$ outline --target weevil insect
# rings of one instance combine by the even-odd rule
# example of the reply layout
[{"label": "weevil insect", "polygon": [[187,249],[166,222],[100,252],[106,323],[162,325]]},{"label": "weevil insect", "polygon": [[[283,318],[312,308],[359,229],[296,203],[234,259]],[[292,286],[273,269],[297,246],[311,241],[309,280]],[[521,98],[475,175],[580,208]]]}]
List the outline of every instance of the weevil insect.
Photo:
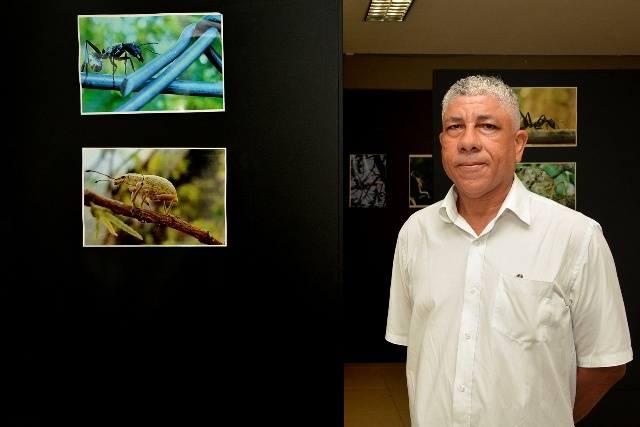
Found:
[{"label": "weevil insect", "polygon": [[110,181],[115,185],[127,184],[128,190],[132,193],[131,198],[132,204],[135,209],[135,201],[138,195],[141,195],[140,210],[145,203],[149,205],[148,199],[154,202],[162,202],[165,211],[165,215],[169,215],[171,209],[173,204],[178,202],[177,192],[173,184],[168,180],[162,177],[153,175],[144,175],[136,173],[128,173],[116,178],[104,173],[93,170],[87,170],[84,172],[94,172],[108,177],[110,179],[103,179],[95,181],[96,183],[102,181]]}]

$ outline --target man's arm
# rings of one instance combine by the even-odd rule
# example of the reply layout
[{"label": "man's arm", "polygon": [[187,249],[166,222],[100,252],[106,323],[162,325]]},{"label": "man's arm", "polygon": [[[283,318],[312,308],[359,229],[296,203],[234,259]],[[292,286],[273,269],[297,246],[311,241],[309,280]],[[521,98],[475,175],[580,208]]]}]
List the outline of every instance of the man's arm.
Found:
[{"label": "man's arm", "polygon": [[626,364],[617,366],[596,368],[585,368],[577,367],[576,395],[573,413],[574,423],[576,423],[585,417],[595,406],[611,387],[622,378],[626,370]]}]

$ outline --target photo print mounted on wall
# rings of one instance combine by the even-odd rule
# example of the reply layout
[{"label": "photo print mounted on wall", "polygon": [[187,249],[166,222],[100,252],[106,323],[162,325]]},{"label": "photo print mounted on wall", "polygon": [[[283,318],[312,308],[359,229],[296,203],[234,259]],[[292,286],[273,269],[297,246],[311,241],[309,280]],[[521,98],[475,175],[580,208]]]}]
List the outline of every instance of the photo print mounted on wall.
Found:
[{"label": "photo print mounted on wall", "polygon": [[222,15],[218,13],[199,13],[195,14],[101,15],[78,15],[79,67],[81,114],[188,112],[213,112],[224,111],[224,89],[222,23]]},{"label": "photo print mounted on wall", "polygon": [[386,206],[386,154],[351,154],[349,159],[350,163],[350,184],[349,195],[350,193],[349,207],[364,208],[381,208]]},{"label": "photo print mounted on wall", "polygon": [[577,87],[513,87],[514,92],[519,96],[521,129],[527,130],[529,137],[527,146],[536,147],[552,147],[577,146]]},{"label": "photo print mounted on wall", "polygon": [[226,148],[202,148],[82,148],[83,207],[82,207],[84,246],[226,246],[227,223],[226,214]]},{"label": "photo print mounted on wall", "polygon": [[415,208],[424,207],[433,203],[434,179],[434,164],[432,155],[409,155],[409,208]]},{"label": "photo print mounted on wall", "polygon": [[576,162],[547,162],[543,163],[516,163],[516,175],[525,186],[526,188],[535,193],[555,201],[574,210],[576,209]]}]

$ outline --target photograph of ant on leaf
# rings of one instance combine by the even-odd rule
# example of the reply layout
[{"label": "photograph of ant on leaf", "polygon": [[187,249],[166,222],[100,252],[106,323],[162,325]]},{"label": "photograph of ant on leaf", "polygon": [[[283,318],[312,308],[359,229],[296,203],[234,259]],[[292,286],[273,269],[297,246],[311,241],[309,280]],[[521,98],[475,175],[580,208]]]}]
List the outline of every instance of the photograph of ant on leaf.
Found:
[{"label": "photograph of ant on leaf", "polygon": [[527,131],[529,135],[527,146],[549,147],[572,146],[577,146],[577,135],[576,131],[577,119],[577,87],[514,87],[513,91],[518,95],[520,108],[520,128]]},{"label": "photograph of ant on leaf", "polygon": [[81,101],[81,114],[176,112],[209,112],[224,111],[223,47],[222,40],[222,15],[218,13],[196,14],[114,15],[78,15],[79,62],[78,66]]},{"label": "photograph of ant on leaf", "polygon": [[84,246],[226,246],[226,148],[201,149],[197,148],[82,148],[83,198],[83,230]]}]

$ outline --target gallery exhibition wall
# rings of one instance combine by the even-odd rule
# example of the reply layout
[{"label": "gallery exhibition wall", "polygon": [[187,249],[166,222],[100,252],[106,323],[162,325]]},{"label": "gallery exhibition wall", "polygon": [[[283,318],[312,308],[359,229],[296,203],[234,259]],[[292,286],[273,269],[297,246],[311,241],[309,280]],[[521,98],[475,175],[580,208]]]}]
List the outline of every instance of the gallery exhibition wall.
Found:
[{"label": "gallery exhibition wall", "polygon": [[[9,281],[21,291],[11,336],[16,338],[17,394],[37,408],[24,416],[33,419],[121,419],[123,415],[149,422],[206,420],[228,413],[249,424],[271,419],[283,424],[283,397],[291,424],[310,414],[319,425],[337,425],[342,418],[343,361],[402,361],[403,350],[383,341],[392,249],[402,221],[417,208],[410,206],[408,169],[412,160],[432,159],[434,179],[433,198],[441,197],[446,186],[433,144],[437,126],[437,99],[444,83],[457,74],[456,62],[431,68],[451,69],[436,87],[433,73],[412,73],[408,85],[384,67],[377,73],[355,73],[347,66],[343,94],[343,66],[357,59],[342,56],[341,1],[200,1],[143,3],[101,0],[83,4],[23,4],[25,18],[9,93],[19,98],[10,166],[7,187],[19,194],[3,211],[9,238]],[[580,91],[580,168],[585,169],[579,205],[599,220],[613,243],[626,299],[638,301],[630,287],[633,269],[627,250],[638,231],[632,161],[638,153],[633,130],[637,115],[637,70],[610,74],[585,73],[560,82],[589,88]],[[221,102],[129,112],[107,104],[102,95],[121,96],[107,85],[119,85],[131,74],[166,54],[152,37],[180,37],[179,32],[138,25],[136,40],[109,38],[107,32],[121,28],[93,28],[87,18],[163,15],[219,16],[211,21],[220,67],[209,90]],[[162,216],[162,202],[140,203],[140,211],[130,211],[128,189],[92,171],[87,155],[129,155],[129,151],[191,152],[180,159],[180,175],[167,175],[177,186],[171,213],[188,223],[179,226]],[[351,154],[385,154],[388,191],[385,208],[351,208],[349,158]],[[132,213],[126,220],[143,239],[115,223],[98,203],[102,191],[125,199],[108,204]],[[147,60],[117,61],[115,71],[105,50],[121,43],[136,43]],[[223,172],[215,189],[195,184],[196,170],[213,157]],[[216,193],[216,210],[203,220],[192,213],[190,201],[205,192]],[[102,89],[87,88],[102,54]],[[147,159],[144,176],[162,176],[162,168]],[[187,232],[194,227],[210,233],[200,241]],[[638,321],[636,311],[628,310],[634,339]],[[630,68],[625,58],[614,60],[609,68]],[[103,103],[97,112],[87,109],[90,98]],[[216,57],[192,63],[213,68]],[[529,160],[544,161],[546,148]],[[366,108],[352,123],[354,107]],[[382,125],[388,114],[399,126]],[[379,127],[367,125],[366,110]],[[112,238],[106,221],[123,240]],[[637,379],[637,371],[629,369],[628,379]],[[99,230],[100,244],[94,239],[94,227]],[[565,57],[564,69],[573,65]]]}]

